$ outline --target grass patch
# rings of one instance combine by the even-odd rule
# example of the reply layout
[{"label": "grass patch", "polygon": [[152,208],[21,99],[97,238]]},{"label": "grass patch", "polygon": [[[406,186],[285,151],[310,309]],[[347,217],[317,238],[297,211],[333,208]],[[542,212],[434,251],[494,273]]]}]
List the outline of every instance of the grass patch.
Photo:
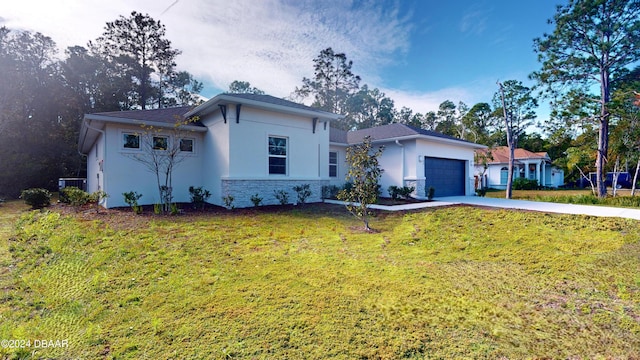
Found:
[{"label": "grass patch", "polygon": [[[590,190],[514,190],[512,194],[512,199],[539,201],[548,202],[573,204],[588,205],[597,205],[617,207],[622,207],[635,208],[640,207],[640,196],[630,196],[630,190],[620,189],[616,197],[609,196],[604,198],[599,198],[593,195]],[[501,198],[505,198],[505,191],[501,190],[493,190],[486,193],[486,197]]]},{"label": "grass patch", "polygon": [[[632,220],[455,207],[403,213],[382,213],[371,223],[378,231],[373,235],[355,229],[361,225],[338,206],[308,205],[301,209],[277,212],[243,210],[172,218],[134,217],[137,226],[126,227],[103,214],[87,218],[50,212],[29,212],[21,216],[6,243],[11,271],[3,272],[0,339],[69,339],[69,348],[30,349],[36,352],[0,348],[0,356],[34,358],[235,358],[258,359],[283,358],[395,359],[400,358],[553,358],[640,357],[640,223]],[[3,206],[0,212],[13,212]]]}]

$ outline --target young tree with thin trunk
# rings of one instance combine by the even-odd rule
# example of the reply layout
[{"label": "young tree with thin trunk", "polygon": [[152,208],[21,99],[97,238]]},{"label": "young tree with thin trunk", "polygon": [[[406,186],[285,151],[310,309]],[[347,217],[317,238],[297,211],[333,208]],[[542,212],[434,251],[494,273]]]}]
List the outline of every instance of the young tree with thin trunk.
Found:
[{"label": "young tree with thin trunk", "polygon": [[555,25],[554,31],[534,40],[535,48],[542,66],[541,70],[534,73],[530,76],[546,87],[549,93],[555,97],[561,97],[569,89],[578,89],[587,92],[597,84],[599,91],[598,133],[596,164],[598,197],[606,197],[605,168],[609,147],[609,125],[610,117],[609,104],[611,100],[611,85],[616,79],[629,66],[640,60],[640,0],[569,0],[568,4],[558,6],[555,16],[548,22]]},{"label": "young tree with thin trunk", "polygon": [[509,158],[508,175],[506,193],[506,199],[512,198],[512,187],[514,171],[514,153],[518,143],[518,139],[532,123],[535,116],[534,110],[537,106],[537,100],[532,96],[530,88],[524,86],[520,81],[513,80],[509,80],[504,83],[498,82],[499,92],[494,95],[494,101],[497,112],[501,113],[504,118],[506,135],[507,135],[507,145],[509,149]]},{"label": "young tree with thin trunk", "polygon": [[348,147],[346,153],[346,159],[349,169],[346,180],[352,184],[351,188],[340,191],[337,196],[338,199],[347,202],[346,207],[353,215],[362,220],[366,231],[371,231],[369,224],[369,217],[371,213],[369,206],[377,201],[378,195],[378,181],[383,171],[379,165],[378,159],[385,148],[379,147],[376,151],[372,150],[371,138],[368,136],[364,138],[362,143]]}]

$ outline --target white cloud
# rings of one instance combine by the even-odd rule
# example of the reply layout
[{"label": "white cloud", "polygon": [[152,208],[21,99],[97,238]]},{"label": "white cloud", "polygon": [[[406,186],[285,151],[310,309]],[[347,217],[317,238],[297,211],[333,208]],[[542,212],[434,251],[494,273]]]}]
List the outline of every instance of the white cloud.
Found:
[{"label": "white cloud", "polygon": [[396,6],[390,8],[373,1],[354,1],[332,0],[319,2],[311,0],[290,1],[286,0],[212,0],[133,0],[88,1],[84,0],[50,1],[22,0],[18,1],[3,1],[0,5],[0,24],[10,28],[37,31],[51,37],[62,48],[73,45],[83,45],[101,35],[106,22],[113,21],[121,15],[127,16],[133,10],[148,14],[166,25],[167,35],[174,47],[182,51],[178,65],[209,85],[225,90],[232,80],[243,80],[276,96],[286,96],[300,84],[303,76],[313,76],[313,59],[324,48],[331,47],[337,52],[345,52],[354,63],[354,72],[366,78],[377,78],[380,68],[408,49],[410,26],[407,18],[403,18]]}]

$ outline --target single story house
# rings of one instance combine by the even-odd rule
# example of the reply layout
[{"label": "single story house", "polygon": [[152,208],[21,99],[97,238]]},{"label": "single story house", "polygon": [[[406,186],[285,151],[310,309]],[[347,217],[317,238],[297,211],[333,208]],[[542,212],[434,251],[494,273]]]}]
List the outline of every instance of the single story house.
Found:
[{"label": "single story house", "polygon": [[221,94],[196,107],[180,107],[161,109],[109,112],[85,115],[80,132],[79,151],[87,156],[87,191],[103,190],[109,195],[104,204],[107,208],[126,206],[123,193],[133,191],[143,195],[139,204],[161,203],[155,174],[150,170],[169,153],[174,154],[172,193],[174,202],[190,202],[189,186],[202,187],[212,193],[208,203],[224,205],[223,197],[232,196],[236,207],[253,207],[252,196],[257,195],[263,199],[262,204],[279,204],[274,192],[287,191],[290,202],[295,202],[296,194],[292,188],[297,185],[309,184],[312,195],[307,202],[321,202],[322,187],[329,184],[344,185],[346,171],[346,146],[357,143],[369,134],[377,144],[386,146],[379,163],[384,170],[381,183],[384,194],[389,185],[416,186],[415,196],[423,197],[428,186],[434,186],[436,196],[473,194],[473,153],[484,146],[400,124],[395,124],[351,132],[343,132],[332,128],[330,124],[342,116],[271,96],[251,94]]},{"label": "single story house", "polygon": [[337,169],[338,176],[332,179],[331,184],[343,184],[348,169],[345,161],[346,155],[346,147],[362,142],[364,137],[371,136],[373,146],[384,146],[384,150],[379,160],[380,167],[384,170],[380,180],[381,189],[384,196],[388,196],[387,189],[390,185],[414,187],[413,197],[425,198],[430,187],[434,188],[435,197],[469,195],[474,194],[473,181],[473,163],[474,150],[485,149],[486,146],[462,140],[436,132],[397,123],[375,127],[349,132],[331,129],[330,140],[330,152],[334,154],[332,158],[340,159]]},{"label": "single story house", "polygon": [[[547,187],[558,187],[564,184],[564,171],[556,167],[552,166],[552,161],[546,152],[533,152],[517,147],[514,151],[514,178],[523,178],[537,181],[540,186]],[[502,146],[492,149],[481,149],[476,151],[475,178],[476,188],[484,187],[498,189],[506,189],[508,176],[509,156],[509,148],[506,146]]]}]

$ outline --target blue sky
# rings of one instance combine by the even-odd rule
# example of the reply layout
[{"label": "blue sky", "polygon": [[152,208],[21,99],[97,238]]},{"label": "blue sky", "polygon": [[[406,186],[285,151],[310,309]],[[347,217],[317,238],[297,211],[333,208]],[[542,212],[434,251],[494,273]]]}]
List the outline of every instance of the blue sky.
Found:
[{"label": "blue sky", "polygon": [[[313,59],[326,46],[345,53],[354,63],[353,71],[362,77],[362,83],[379,88],[395,101],[397,107],[407,106],[419,112],[434,111],[443,100],[462,101],[470,106],[481,101],[490,102],[498,80],[518,79],[528,84],[527,75],[539,67],[533,48],[533,39],[553,30],[547,23],[562,0],[517,1],[509,0],[470,1],[466,0],[435,1],[431,0],[378,1],[356,0],[233,0],[23,0],[0,2],[0,26],[41,32],[51,37],[62,48],[73,45],[83,45],[102,34],[105,23],[134,10],[148,14],[166,25],[168,37],[176,48],[183,52],[178,61],[179,67],[190,72],[206,84],[203,96],[211,97],[226,89],[232,80],[244,80],[274,96],[286,97],[300,84],[303,76],[313,76]],[[544,107],[538,113],[544,118],[548,112]]]}]

